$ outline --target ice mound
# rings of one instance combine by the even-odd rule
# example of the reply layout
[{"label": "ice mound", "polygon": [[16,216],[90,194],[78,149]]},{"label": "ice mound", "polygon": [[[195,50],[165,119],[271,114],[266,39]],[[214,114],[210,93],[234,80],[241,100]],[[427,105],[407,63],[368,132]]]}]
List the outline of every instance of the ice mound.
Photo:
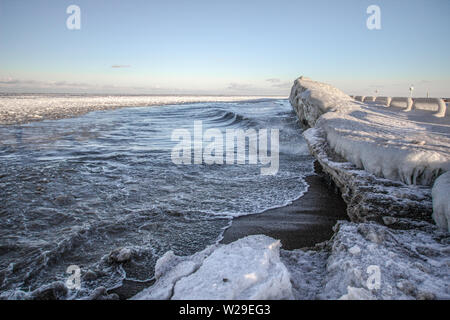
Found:
[{"label": "ice mound", "polygon": [[143,300],[150,299],[171,299],[228,300],[243,299],[247,300],[284,299],[292,299],[293,296],[289,272],[280,259],[280,241],[262,235],[246,237],[228,245],[221,245],[211,246],[200,252],[188,257],[177,257],[170,251],[158,260],[155,270],[155,276],[157,280],[153,286],[136,295],[133,299]]},{"label": "ice mound", "polygon": [[281,250],[281,257],[282,261],[286,266],[291,276],[292,292],[293,290],[294,299],[299,300],[315,300],[319,299],[324,285],[324,281],[326,274],[326,266],[329,253],[325,250],[310,251],[298,250],[289,251]]},{"label": "ice mound", "polygon": [[352,222],[359,222],[376,221],[394,228],[413,228],[427,226],[426,221],[431,222],[432,209],[431,188],[424,186],[408,185],[376,176],[356,166],[337,155],[327,142],[325,132],[317,128],[310,128],[303,133],[311,152],[321,166],[324,172],[330,177],[341,192],[342,197],[347,204],[347,213]]},{"label": "ice mound", "polygon": [[442,232],[430,226],[431,230],[426,231],[414,230],[396,230],[374,223],[363,223],[339,222],[335,227],[335,235],[327,244],[315,251],[306,251],[298,250],[282,252],[282,259],[291,274],[291,278],[294,295],[296,299],[386,300],[418,299],[450,299],[450,252],[449,248],[450,240],[448,233]]},{"label": "ice mound", "polygon": [[406,112],[357,102],[339,90],[329,85],[303,78],[299,78],[295,82],[291,92],[290,101],[302,122],[307,125],[324,131],[328,143],[336,153],[357,166],[377,176],[405,183],[431,186],[436,178],[444,172],[450,171],[450,130],[448,118],[437,118],[430,114],[426,114],[415,111]]},{"label": "ice mound", "polygon": [[447,172],[439,177],[436,181],[434,185],[432,190],[433,202],[433,218],[437,225],[441,228],[450,231],[450,198],[449,194],[450,190],[450,172]]},{"label": "ice mound", "polygon": [[346,298],[356,299],[360,298],[367,299],[450,299],[450,273],[449,269],[450,257],[449,245],[450,241],[448,234],[435,230],[428,232],[417,230],[395,230],[373,223],[358,224],[347,222],[342,222],[335,227],[337,231],[331,243],[331,252],[327,262],[325,284],[321,298],[325,299]]}]

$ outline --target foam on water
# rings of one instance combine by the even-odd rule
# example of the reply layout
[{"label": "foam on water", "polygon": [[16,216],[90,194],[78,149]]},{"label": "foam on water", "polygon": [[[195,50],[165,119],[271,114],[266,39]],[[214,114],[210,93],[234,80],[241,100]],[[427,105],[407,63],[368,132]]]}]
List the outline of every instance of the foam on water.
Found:
[{"label": "foam on water", "polygon": [[[271,208],[283,206],[300,197],[308,189],[304,177],[312,172],[312,158],[300,133],[300,129],[286,100],[267,100],[258,102],[200,103],[142,108],[131,108],[93,112],[80,117],[13,126],[0,126],[0,234],[0,295],[4,298],[30,298],[30,292],[55,281],[66,281],[66,267],[79,264],[83,276],[89,270],[96,273],[95,279],[83,280],[82,290],[70,293],[72,298],[86,297],[98,286],[110,288],[119,286],[124,278],[144,281],[152,277],[156,260],[169,249],[179,255],[190,255],[219,240],[232,217],[258,213]],[[218,128],[224,132],[229,128],[280,129],[280,164],[277,176],[260,176],[260,165],[174,165],[171,160],[171,150],[176,143],[171,141],[171,131],[182,127],[193,131],[194,120],[203,120],[203,130]],[[131,248],[132,260],[124,264],[110,264],[108,254],[117,247]]]}]

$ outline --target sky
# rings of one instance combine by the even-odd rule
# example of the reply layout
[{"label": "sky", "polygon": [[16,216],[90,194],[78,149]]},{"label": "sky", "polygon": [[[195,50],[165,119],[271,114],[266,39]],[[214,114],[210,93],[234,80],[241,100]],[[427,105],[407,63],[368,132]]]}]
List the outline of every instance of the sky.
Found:
[{"label": "sky", "polygon": [[[349,94],[372,95],[388,95],[409,96],[409,86],[414,85],[414,96],[425,96],[428,91],[431,96],[450,97],[450,18],[450,0],[307,0],[160,0],[106,0],[0,0],[0,92],[35,92],[163,94],[288,95],[294,80],[301,75],[334,85]],[[381,30],[368,30],[366,22],[369,17],[367,9],[372,4],[380,7]],[[80,30],[67,29],[66,21],[72,15],[65,12],[71,4],[80,7]]]}]

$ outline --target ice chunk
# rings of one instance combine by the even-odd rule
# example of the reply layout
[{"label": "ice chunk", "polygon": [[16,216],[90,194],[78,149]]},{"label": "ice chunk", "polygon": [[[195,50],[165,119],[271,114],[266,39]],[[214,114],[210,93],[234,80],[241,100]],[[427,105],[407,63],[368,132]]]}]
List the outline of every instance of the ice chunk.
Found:
[{"label": "ice chunk", "polygon": [[[196,299],[203,300],[208,299],[231,300],[236,299],[257,300],[270,299],[292,299],[293,297],[290,275],[284,264],[280,261],[280,241],[261,235],[244,238],[227,245],[219,245],[211,247],[190,257],[177,257],[172,254],[166,255],[158,261],[157,268],[158,280],[154,285],[133,298],[138,299],[153,299],[157,298],[174,299]],[[172,265],[171,269],[168,265]]]},{"label": "ice chunk", "polygon": [[432,216],[437,225],[441,228],[446,229],[450,232],[450,198],[449,194],[450,190],[450,172],[447,172],[439,177],[436,181],[434,185],[432,190],[433,206],[433,214]]},{"label": "ice chunk", "polygon": [[[325,285],[318,297],[322,299],[444,299],[450,299],[450,272],[448,266],[450,255],[448,248],[450,239],[448,233],[440,232],[435,226],[433,230],[424,231],[416,229],[406,230],[395,230],[373,223],[365,223],[357,224],[349,222],[340,222],[336,227],[336,232],[330,244],[331,248],[323,281]],[[359,254],[353,254],[355,246],[359,247]]]}]

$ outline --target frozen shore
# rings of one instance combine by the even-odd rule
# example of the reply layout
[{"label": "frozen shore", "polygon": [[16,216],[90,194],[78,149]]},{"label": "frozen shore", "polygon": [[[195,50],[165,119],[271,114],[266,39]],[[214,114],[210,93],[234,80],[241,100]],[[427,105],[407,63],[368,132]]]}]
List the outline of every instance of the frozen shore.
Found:
[{"label": "frozen shore", "polygon": [[165,299],[215,299],[219,300],[248,299],[438,299],[450,299],[449,289],[450,277],[448,269],[449,240],[446,234],[438,231],[434,232],[420,231],[412,233],[406,231],[389,229],[375,223],[365,223],[339,222],[335,228],[335,234],[331,240],[318,246],[313,250],[296,250],[292,251],[280,250],[280,241],[269,237],[260,235],[246,237],[227,245],[217,244],[189,257],[180,257],[169,252],[159,259],[155,271],[155,284],[136,295],[133,299],[142,300]]},{"label": "frozen shore", "polygon": [[[432,221],[433,205],[431,191],[435,180],[441,175],[450,170],[450,121],[448,117],[439,118],[430,113],[389,108],[380,105],[357,102],[339,90],[328,85],[304,78],[300,78],[295,81],[290,97],[290,101],[299,118],[309,129],[304,132],[309,148],[324,170],[338,187],[348,205],[348,215],[353,221],[360,222],[373,220],[394,227],[417,227]],[[434,214],[445,216],[442,210]],[[440,188],[446,188],[444,182]]]},{"label": "frozen shore", "polygon": [[449,170],[450,126],[448,118],[436,118],[425,113],[389,109],[382,106],[359,103],[335,88],[311,80],[300,78],[295,81],[290,100],[301,122],[310,128],[303,133],[312,153],[332,182],[339,188],[346,203],[350,222],[342,221],[336,225],[331,239],[310,249],[288,251],[280,249],[278,240],[263,236],[250,236],[227,245],[219,244],[189,257],[178,257],[169,252],[159,261],[155,284],[137,295],[135,299],[188,299],[192,298],[229,299],[275,298],[280,299],[450,299],[450,235],[447,231]]},{"label": "frozen shore", "polygon": [[114,109],[124,107],[135,107],[159,105],[177,104],[207,102],[226,102],[251,101],[265,99],[283,99],[286,97],[236,96],[192,96],[172,95],[170,96],[132,95],[37,95],[27,94],[29,95],[0,95],[0,124],[17,124],[43,120],[67,118],[84,114],[92,111]]}]

